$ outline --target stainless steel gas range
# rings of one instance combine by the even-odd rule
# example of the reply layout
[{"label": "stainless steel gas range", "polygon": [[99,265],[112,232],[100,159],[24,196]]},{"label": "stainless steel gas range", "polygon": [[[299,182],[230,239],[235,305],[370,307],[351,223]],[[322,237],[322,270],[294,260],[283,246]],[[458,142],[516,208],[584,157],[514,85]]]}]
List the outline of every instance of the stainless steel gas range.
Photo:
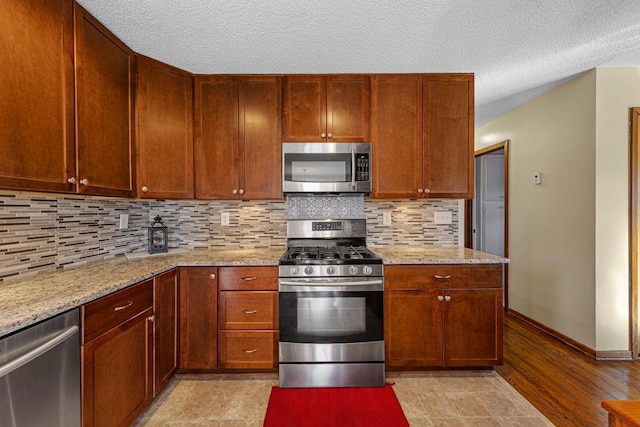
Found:
[{"label": "stainless steel gas range", "polygon": [[383,302],[383,261],[366,247],[366,223],[365,219],[329,220],[290,220],[287,225],[288,249],[279,262],[279,379],[281,388],[306,387],[340,387],[381,386],[385,385]]}]

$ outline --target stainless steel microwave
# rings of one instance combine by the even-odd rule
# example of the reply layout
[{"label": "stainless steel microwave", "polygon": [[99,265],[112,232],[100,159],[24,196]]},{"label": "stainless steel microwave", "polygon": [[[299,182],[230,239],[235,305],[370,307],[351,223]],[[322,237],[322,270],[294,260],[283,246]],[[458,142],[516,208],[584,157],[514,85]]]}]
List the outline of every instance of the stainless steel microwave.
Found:
[{"label": "stainless steel microwave", "polygon": [[282,150],[283,183],[282,187],[284,193],[298,193],[302,192],[315,193],[371,193],[371,143],[314,143],[283,143]]}]

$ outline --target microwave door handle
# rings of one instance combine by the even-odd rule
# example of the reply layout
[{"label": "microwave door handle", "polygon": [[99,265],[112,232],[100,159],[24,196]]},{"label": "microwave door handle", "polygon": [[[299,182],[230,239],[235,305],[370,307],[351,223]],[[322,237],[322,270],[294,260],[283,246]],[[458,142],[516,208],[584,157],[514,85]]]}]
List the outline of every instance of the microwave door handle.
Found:
[{"label": "microwave door handle", "polygon": [[351,148],[351,185],[352,189],[356,189],[356,160],[355,149],[352,145]]}]

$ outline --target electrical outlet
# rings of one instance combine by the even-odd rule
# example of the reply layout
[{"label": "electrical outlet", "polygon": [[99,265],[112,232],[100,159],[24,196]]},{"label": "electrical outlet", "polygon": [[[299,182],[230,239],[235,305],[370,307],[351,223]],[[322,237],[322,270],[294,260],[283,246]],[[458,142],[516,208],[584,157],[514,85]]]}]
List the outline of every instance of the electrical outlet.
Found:
[{"label": "electrical outlet", "polygon": [[533,175],[533,181],[535,185],[539,185],[541,184],[542,176],[541,172],[535,172]]},{"label": "electrical outlet", "polygon": [[119,228],[120,230],[129,228],[128,227],[129,215],[128,213],[124,213],[120,214],[119,224]]},{"label": "electrical outlet", "polygon": [[228,226],[230,225],[229,212],[221,212],[220,217],[221,215],[221,225],[224,226]]},{"label": "electrical outlet", "polygon": [[392,225],[392,213],[390,212],[383,212],[383,224],[384,226],[388,226]]},{"label": "electrical outlet", "polygon": [[451,212],[446,211],[448,212],[434,212],[434,221],[436,225],[443,225],[452,224],[452,217]]}]

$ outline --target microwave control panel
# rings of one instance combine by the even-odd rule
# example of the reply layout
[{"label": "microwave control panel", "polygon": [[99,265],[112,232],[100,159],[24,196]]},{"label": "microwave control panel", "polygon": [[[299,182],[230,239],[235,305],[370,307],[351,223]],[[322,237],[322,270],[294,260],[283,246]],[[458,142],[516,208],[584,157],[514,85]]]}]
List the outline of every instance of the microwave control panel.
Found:
[{"label": "microwave control panel", "polygon": [[370,181],[370,168],[369,153],[358,153],[355,155],[356,159],[356,172],[355,181]]}]

